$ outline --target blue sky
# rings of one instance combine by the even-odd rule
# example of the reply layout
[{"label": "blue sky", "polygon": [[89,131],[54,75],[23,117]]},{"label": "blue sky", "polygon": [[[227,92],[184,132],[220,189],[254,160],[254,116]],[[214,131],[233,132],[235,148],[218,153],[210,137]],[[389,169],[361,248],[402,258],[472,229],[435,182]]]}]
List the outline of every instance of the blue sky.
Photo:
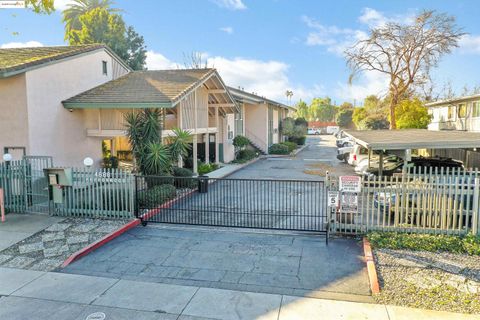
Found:
[{"label": "blue sky", "polygon": [[[366,33],[369,28],[391,20],[407,20],[423,9],[433,9],[456,16],[458,24],[469,34],[461,41],[461,47],[443,59],[433,74],[437,91],[441,91],[446,82],[450,82],[459,95],[466,84],[471,88],[480,84],[479,72],[480,68],[480,1],[465,1],[367,1],[267,0],[116,0],[116,6],[124,10],[124,20],[144,36],[148,51],[148,68],[153,69],[175,68],[179,65],[183,65],[184,55],[195,51],[202,52],[208,63],[218,69],[227,84],[279,100],[285,101],[284,92],[288,89],[294,91],[293,102],[299,99],[309,100],[316,96],[329,96],[338,103],[345,101],[360,101],[368,94],[386,94],[385,80],[377,74],[367,74],[357,79],[351,86],[347,83],[349,72],[341,53],[344,48]],[[61,11],[70,0],[56,0],[57,12],[51,15],[36,15],[26,10],[0,10],[0,46],[23,45],[27,44],[58,45],[64,44]]]}]

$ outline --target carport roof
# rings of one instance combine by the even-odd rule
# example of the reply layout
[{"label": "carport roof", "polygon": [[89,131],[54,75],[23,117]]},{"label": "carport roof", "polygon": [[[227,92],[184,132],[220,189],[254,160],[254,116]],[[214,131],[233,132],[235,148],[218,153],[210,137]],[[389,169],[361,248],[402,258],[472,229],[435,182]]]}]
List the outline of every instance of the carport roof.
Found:
[{"label": "carport roof", "polygon": [[353,138],[359,144],[371,150],[395,150],[418,149],[445,149],[468,148],[480,148],[480,133],[463,131],[433,131],[422,129],[405,129],[403,130],[353,130],[344,132],[349,136]]}]

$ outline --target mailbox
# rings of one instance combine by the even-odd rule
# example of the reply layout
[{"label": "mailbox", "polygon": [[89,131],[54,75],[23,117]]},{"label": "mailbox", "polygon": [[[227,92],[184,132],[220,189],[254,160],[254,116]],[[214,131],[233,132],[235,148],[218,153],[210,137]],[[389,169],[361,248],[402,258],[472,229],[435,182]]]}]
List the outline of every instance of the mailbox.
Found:
[{"label": "mailbox", "polygon": [[51,192],[51,198],[55,204],[59,204],[63,203],[63,192],[62,187],[69,187],[73,185],[73,177],[71,168],[48,168],[43,170],[46,176]]}]

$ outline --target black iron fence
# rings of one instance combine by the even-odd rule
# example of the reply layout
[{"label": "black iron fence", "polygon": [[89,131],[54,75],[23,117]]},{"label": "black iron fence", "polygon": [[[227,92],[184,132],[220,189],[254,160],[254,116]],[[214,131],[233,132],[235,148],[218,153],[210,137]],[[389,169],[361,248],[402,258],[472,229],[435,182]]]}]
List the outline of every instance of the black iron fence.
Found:
[{"label": "black iron fence", "polygon": [[217,179],[199,176],[198,178],[182,177],[136,176],[136,214],[144,223],[152,222],[230,227],[327,232],[328,228],[326,204],[326,194],[323,181],[244,179]]}]

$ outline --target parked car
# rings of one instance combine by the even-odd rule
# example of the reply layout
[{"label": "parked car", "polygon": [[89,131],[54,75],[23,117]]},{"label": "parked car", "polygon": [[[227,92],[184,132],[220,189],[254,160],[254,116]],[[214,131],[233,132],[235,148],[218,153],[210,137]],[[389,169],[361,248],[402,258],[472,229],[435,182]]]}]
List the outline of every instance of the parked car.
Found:
[{"label": "parked car", "polygon": [[344,147],[340,148],[337,149],[337,158],[338,160],[347,162],[349,157],[349,155],[353,148],[353,143],[349,142],[347,142]]},{"label": "parked car", "polygon": [[334,135],[341,129],[337,126],[327,126],[326,131],[327,134],[331,134]]},{"label": "parked car", "polygon": [[[354,169],[356,174],[362,175],[366,175],[368,174],[367,169],[369,169],[369,161],[368,157],[366,157],[357,162],[357,164]],[[402,159],[395,155],[385,155],[383,159],[383,167],[388,166],[389,163],[403,161]],[[370,160],[370,168],[377,168],[378,171],[379,163],[379,157],[377,154],[373,154]]]},{"label": "parked car", "polygon": [[310,135],[317,135],[321,134],[321,129],[319,128],[308,128],[307,130],[307,134]]},{"label": "parked car", "polygon": [[348,164],[353,165],[351,166],[356,166],[358,162],[359,162],[363,159],[368,159],[368,149],[360,145],[356,144],[355,144],[349,156],[348,160]]},{"label": "parked car", "polygon": [[[428,172],[431,170],[441,170],[441,168],[458,168],[463,169],[463,163],[460,161],[454,160],[450,158],[434,157],[413,157],[409,163],[409,170],[414,170],[420,173],[422,170],[426,170]],[[385,176],[391,176],[396,173],[401,173],[404,165],[404,161],[399,158],[399,160],[395,162],[389,162],[384,165],[382,173]],[[369,174],[378,175],[379,167],[373,167],[365,171]]]},{"label": "parked car", "polygon": [[353,139],[350,137],[345,137],[336,140],[336,146],[340,148],[344,147],[353,142]]}]

